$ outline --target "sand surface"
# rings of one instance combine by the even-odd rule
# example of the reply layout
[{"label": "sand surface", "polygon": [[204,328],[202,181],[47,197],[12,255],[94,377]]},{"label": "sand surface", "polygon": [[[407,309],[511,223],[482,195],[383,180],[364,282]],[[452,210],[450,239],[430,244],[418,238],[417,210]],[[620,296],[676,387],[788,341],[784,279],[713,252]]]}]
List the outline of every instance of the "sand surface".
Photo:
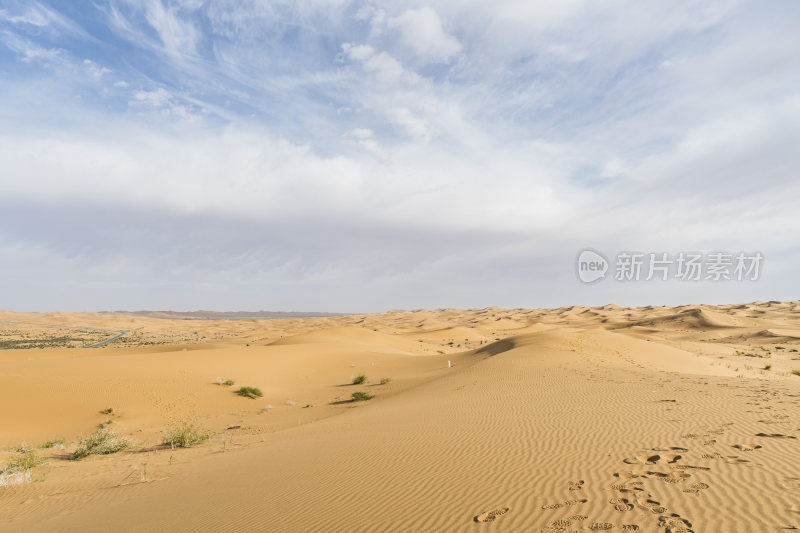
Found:
[{"label": "sand surface", "polygon": [[[757,302],[743,305],[628,308],[615,306],[548,309],[399,311],[380,314],[287,319],[194,320],[108,313],[0,314],[0,424],[0,470],[28,447],[47,461],[29,471],[31,481],[0,487],[0,531],[265,531],[308,532],[415,531],[428,532],[587,531],[752,532],[792,530],[800,526],[800,374],[800,302]],[[80,438],[102,426],[128,437],[134,446],[115,454],[70,460]],[[164,432],[187,420],[212,436],[187,450],[160,445]],[[233,393],[241,386],[259,387],[264,396],[253,400]],[[65,436],[65,447],[39,448],[44,441]],[[357,389],[375,396],[367,402],[349,401]],[[94,348],[82,348],[123,333],[121,338]],[[353,377],[364,373],[368,382],[352,386]],[[216,383],[234,379],[233,387]]]}]

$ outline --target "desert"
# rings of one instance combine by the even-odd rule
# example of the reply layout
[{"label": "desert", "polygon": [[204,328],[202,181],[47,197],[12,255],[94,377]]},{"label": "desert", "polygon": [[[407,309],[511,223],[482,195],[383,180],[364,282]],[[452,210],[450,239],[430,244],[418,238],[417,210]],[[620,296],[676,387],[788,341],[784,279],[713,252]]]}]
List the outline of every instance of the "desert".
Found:
[{"label": "desert", "polygon": [[[625,308],[616,306],[531,309],[416,310],[359,315],[276,319],[191,319],[115,313],[1,313],[0,332],[4,343],[25,341],[28,345],[0,351],[1,458],[8,465],[32,452],[42,464],[30,467],[28,480],[7,478],[1,491],[0,531],[226,531],[765,531],[797,528],[800,478],[795,466],[800,456],[798,401],[800,394],[800,303],[771,301],[737,305]],[[128,443],[119,452],[74,458],[81,440],[97,431],[109,432]],[[201,437],[195,442],[165,441],[165,436],[187,426]],[[235,393],[242,386],[257,388],[261,395],[252,398]],[[105,345],[81,348],[120,333],[126,333]],[[367,392],[368,400],[353,400],[355,391]]]}]

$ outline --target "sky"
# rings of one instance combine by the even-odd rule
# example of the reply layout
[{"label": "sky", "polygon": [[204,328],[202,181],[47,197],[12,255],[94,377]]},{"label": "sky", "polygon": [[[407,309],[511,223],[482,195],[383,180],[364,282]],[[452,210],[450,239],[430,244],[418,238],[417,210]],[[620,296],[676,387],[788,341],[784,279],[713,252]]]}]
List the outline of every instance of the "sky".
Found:
[{"label": "sky", "polygon": [[[404,1],[296,0],[96,0],[92,2],[0,0],[0,308],[20,311],[173,309],[363,312],[416,308],[555,307],[566,305],[669,305],[799,299],[800,227],[800,3],[795,1],[479,0]],[[614,280],[614,258],[623,251],[645,253],[761,253],[764,258],[758,280]],[[611,261],[609,275],[593,284],[582,283],[576,274],[576,257],[588,247]]]}]

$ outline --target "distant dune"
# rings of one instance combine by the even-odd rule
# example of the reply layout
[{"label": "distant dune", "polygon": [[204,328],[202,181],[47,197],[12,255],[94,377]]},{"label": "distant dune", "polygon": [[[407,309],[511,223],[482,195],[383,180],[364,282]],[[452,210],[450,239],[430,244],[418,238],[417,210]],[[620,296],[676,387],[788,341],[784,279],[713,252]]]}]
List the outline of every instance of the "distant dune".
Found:
[{"label": "distant dune", "polygon": [[[792,530],[800,524],[800,302],[770,302],[737,305],[627,308],[571,306],[554,309],[450,309],[304,317],[304,313],[124,312],[104,313],[0,313],[0,397],[0,532],[105,531],[433,532],[532,531],[751,532]],[[111,439],[110,432],[127,441],[125,448],[91,448],[103,452],[73,461],[89,449],[83,438]],[[199,441],[188,448],[175,447],[175,435],[191,436],[187,423]],[[121,333],[125,334],[100,347],[83,349]],[[251,398],[236,392],[250,386]]]},{"label": "distant dune", "polygon": [[305,312],[261,311],[249,312],[243,311],[227,312],[209,311],[205,310],[191,311],[146,311],[114,311],[113,313],[168,319],[254,319],[263,318],[267,319],[286,318],[302,318],[344,316],[349,313]]}]

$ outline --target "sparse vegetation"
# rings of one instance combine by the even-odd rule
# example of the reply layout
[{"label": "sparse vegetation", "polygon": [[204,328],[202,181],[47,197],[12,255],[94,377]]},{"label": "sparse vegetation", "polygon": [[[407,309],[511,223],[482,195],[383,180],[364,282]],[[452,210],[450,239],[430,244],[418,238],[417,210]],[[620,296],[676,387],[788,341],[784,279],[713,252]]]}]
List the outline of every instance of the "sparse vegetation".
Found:
[{"label": "sparse vegetation", "polygon": [[32,451],[26,453],[21,457],[14,459],[8,461],[4,470],[6,472],[23,472],[45,463],[45,460]]},{"label": "sparse vegetation", "polygon": [[131,443],[127,438],[119,436],[112,430],[100,429],[90,435],[80,439],[78,447],[73,453],[71,457],[74,461],[92,455],[106,455],[116,453],[130,447]]},{"label": "sparse vegetation", "polygon": [[352,383],[353,385],[357,385],[364,384],[367,380],[366,375],[364,374],[359,374],[359,375],[354,378],[353,377]]},{"label": "sparse vegetation", "polygon": [[772,367],[772,365],[770,364],[766,364],[763,369],[769,371]]},{"label": "sparse vegetation", "polygon": [[391,383],[391,378],[385,377],[380,380],[380,384],[383,385],[388,384],[390,381]]},{"label": "sparse vegetation", "polygon": [[66,439],[62,436],[44,442],[40,447],[44,449],[57,448],[63,448],[66,443]]},{"label": "sparse vegetation", "polygon": [[195,444],[202,442],[210,438],[210,434],[202,432],[193,424],[184,421],[180,426],[165,433],[162,444],[169,446],[173,449],[177,447],[188,448]]},{"label": "sparse vegetation", "polygon": [[32,451],[32,448],[27,443],[23,441],[23,442],[17,446],[10,449],[14,452],[21,453],[28,453]]},{"label": "sparse vegetation", "polygon": [[797,369],[790,371],[795,375],[800,376],[800,370],[795,370]]},{"label": "sparse vegetation", "polygon": [[110,407],[100,411],[101,415],[102,414],[110,415],[113,414],[113,408]]},{"label": "sparse vegetation", "polygon": [[246,386],[239,388],[236,392],[238,395],[252,399],[263,396],[262,391],[255,387]]},{"label": "sparse vegetation", "polygon": [[217,385],[224,386],[233,386],[235,383],[235,381],[231,379],[221,380],[221,379],[216,382]]},{"label": "sparse vegetation", "polygon": [[373,395],[363,391],[356,391],[351,394],[353,402],[354,401],[365,401],[369,400],[373,398]]}]

